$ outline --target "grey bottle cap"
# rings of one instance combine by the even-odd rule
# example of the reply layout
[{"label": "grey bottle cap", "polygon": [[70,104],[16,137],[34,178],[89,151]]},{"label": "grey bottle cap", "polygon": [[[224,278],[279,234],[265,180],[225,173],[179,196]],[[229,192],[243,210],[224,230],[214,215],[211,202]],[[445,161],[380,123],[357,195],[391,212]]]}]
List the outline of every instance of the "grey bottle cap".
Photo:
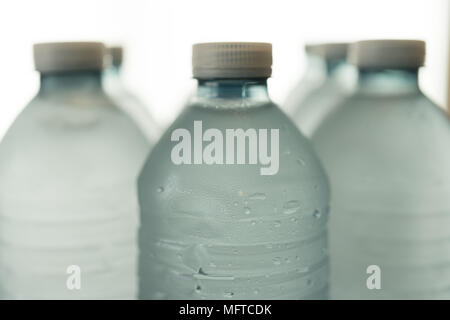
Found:
[{"label": "grey bottle cap", "polygon": [[271,76],[272,56],[272,45],[269,43],[243,42],[218,42],[214,43],[199,43],[193,45],[192,65],[194,78],[201,79],[207,79],[220,78],[224,79],[243,78],[267,78]]},{"label": "grey bottle cap", "polygon": [[349,43],[343,42],[338,42],[334,43],[325,43],[305,44],[305,51],[309,54],[316,55],[328,61],[335,60],[344,60],[347,58],[347,54]]},{"label": "grey bottle cap", "polygon": [[405,69],[414,68],[418,68],[424,65],[425,53],[425,42],[418,40],[366,40],[354,43],[350,46],[348,58],[349,62],[360,68],[373,68],[377,69],[396,68]]},{"label": "grey bottle cap", "polygon": [[123,59],[123,47],[121,46],[112,46],[107,48],[108,54],[110,55],[111,61],[111,65],[116,67],[120,67],[122,65]]},{"label": "grey bottle cap", "polygon": [[54,42],[52,43],[42,43],[34,44],[33,48],[34,54],[35,69],[42,73],[48,73],[70,71],[93,71],[102,70],[104,63],[105,47],[103,43],[99,42]]}]

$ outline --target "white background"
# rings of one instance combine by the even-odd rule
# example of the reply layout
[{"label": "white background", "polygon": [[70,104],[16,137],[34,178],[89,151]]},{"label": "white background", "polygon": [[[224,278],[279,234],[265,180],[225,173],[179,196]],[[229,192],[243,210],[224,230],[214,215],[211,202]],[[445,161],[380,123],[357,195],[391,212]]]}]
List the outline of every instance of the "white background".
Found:
[{"label": "white background", "polygon": [[434,101],[443,107],[445,103],[447,56],[449,33],[449,0],[317,0],[313,1],[263,0],[127,0],[17,0],[0,2],[0,138],[17,114],[37,91],[39,81],[37,73],[33,70],[32,43],[43,41],[98,40],[113,44],[122,44],[126,46],[125,79],[129,87],[150,106],[154,117],[164,125],[172,121],[195,83],[191,78],[190,60],[192,43],[206,41],[263,41],[272,42],[274,46],[273,78],[270,83],[270,94],[275,101],[281,103],[304,70],[304,58],[301,48],[306,41],[349,41],[374,38],[414,38],[427,40],[428,49],[426,66],[421,73],[421,86]]}]

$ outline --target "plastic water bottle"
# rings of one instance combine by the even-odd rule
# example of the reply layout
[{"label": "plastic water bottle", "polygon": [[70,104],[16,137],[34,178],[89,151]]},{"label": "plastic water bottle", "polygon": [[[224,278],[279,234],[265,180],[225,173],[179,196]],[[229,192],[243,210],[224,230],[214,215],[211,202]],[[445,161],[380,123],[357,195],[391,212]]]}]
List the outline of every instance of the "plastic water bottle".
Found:
[{"label": "plastic water bottle", "polygon": [[296,85],[292,89],[281,107],[290,115],[293,115],[298,108],[299,103],[311,92],[322,85],[326,78],[326,63],[323,57],[322,51],[323,51],[321,44],[305,44],[304,51],[306,55],[306,68],[304,74]]},{"label": "plastic water bottle", "polygon": [[107,49],[108,67],[104,73],[104,84],[105,90],[112,98],[122,110],[132,118],[151,143],[155,143],[161,135],[161,129],[155,120],[151,115],[148,108],[132,93],[125,86],[121,76],[124,53],[123,47],[119,46],[114,46]]},{"label": "plastic water bottle", "polygon": [[[348,43],[325,43],[315,45],[315,54],[322,57],[325,62],[326,70],[326,76],[324,81],[304,95],[299,97],[296,101],[290,102],[295,105],[293,113],[293,120],[299,127],[306,136],[310,137],[317,126],[327,115],[349,95],[353,87],[355,75],[351,66],[347,63],[346,58]],[[300,83],[294,90],[294,92],[303,90],[303,83]]]},{"label": "plastic water bottle", "polygon": [[423,95],[418,86],[418,69],[424,64],[425,46],[423,41],[401,40],[360,41],[351,47],[349,59],[359,68],[359,82],[357,91],[320,124],[313,137],[313,142],[330,176],[332,192],[330,228],[331,298],[374,299],[450,299],[450,268],[448,252],[448,240],[450,236],[450,170],[446,170],[450,162],[450,123],[444,112]]},{"label": "plastic water bottle", "polygon": [[35,44],[34,49],[35,66],[41,75],[41,84],[38,94],[21,113],[6,134],[0,146],[0,291],[3,299],[130,299],[136,297],[137,283],[136,279],[138,203],[135,185],[138,173],[149,150],[148,143],[132,120],[118,109],[102,90],[101,79],[104,51],[104,44],[93,42]]},{"label": "plastic water bottle", "polygon": [[193,100],[163,136],[152,152],[138,180],[138,190],[141,210],[139,278],[141,299],[321,299],[327,297],[328,275],[328,260],[326,228],[329,196],[327,178],[309,142],[288,118],[268,97],[266,80],[271,74],[271,45],[266,43],[231,43],[197,43],[193,48],[193,73],[198,82],[198,90]]}]

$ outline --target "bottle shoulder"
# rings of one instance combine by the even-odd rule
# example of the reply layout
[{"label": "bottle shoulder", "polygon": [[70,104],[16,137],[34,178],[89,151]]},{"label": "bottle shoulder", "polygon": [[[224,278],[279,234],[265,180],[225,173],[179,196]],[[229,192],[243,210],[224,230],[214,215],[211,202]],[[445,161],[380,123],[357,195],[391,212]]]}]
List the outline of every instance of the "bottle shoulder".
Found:
[{"label": "bottle shoulder", "polygon": [[449,119],[445,112],[420,92],[406,95],[369,95],[361,93],[356,93],[345,99],[326,117],[318,127],[315,134],[316,138],[326,131],[342,131],[351,130],[369,134],[372,130],[375,132],[384,130],[391,127],[394,132],[396,127],[400,132],[402,128],[409,128],[414,131],[426,130],[426,126],[435,129],[441,129],[443,135],[447,135],[450,128],[450,124]]},{"label": "bottle shoulder", "polygon": [[442,168],[447,167],[450,160],[450,122],[445,113],[422,94],[416,94],[407,96],[379,97],[372,96],[368,98],[364,95],[354,95],[341,105],[321,123],[313,134],[312,141],[327,170],[332,176],[340,178],[349,182],[354,178],[356,184],[361,183],[361,179],[383,177],[384,181],[389,181],[393,184],[399,183],[413,185],[427,182],[432,185],[437,177],[446,177],[450,180],[450,172],[442,172]]},{"label": "bottle shoulder", "polygon": [[[176,178],[179,183],[183,184],[183,188],[187,188],[190,181],[197,180],[200,184],[213,186],[225,190],[229,190],[237,186],[244,186],[266,185],[270,182],[277,193],[282,193],[283,188],[294,188],[309,187],[314,192],[313,185],[319,185],[326,198],[328,190],[327,179],[321,165],[310,143],[300,132],[288,117],[271,102],[270,104],[258,108],[220,109],[213,109],[195,105],[189,105],[167,130],[154,148],[141,174],[140,184],[144,190],[157,189],[158,184],[167,185],[167,180]],[[261,168],[269,167],[260,163],[261,156],[260,152],[262,143],[266,146],[269,155],[277,158],[277,171],[272,175],[261,175]],[[210,155],[211,148],[215,149],[213,156],[218,152],[221,156],[218,162],[210,164],[204,160]],[[238,143],[242,143],[245,161],[241,164],[237,164],[238,149],[234,149]],[[173,160],[173,155],[178,156],[179,151],[183,154],[188,154],[187,161],[182,163]],[[235,150],[232,161],[227,161],[227,156],[231,149]],[[250,163],[250,153],[255,150],[254,163]],[[197,156],[201,164],[194,164]]]},{"label": "bottle shoulder", "polygon": [[103,92],[96,94],[77,96],[48,96],[38,95],[31,100],[17,117],[5,135],[2,145],[6,144],[10,139],[18,143],[26,141],[44,140],[49,141],[62,139],[67,142],[71,139],[87,139],[92,142],[96,140],[100,143],[102,139],[110,139],[111,145],[133,140],[141,144],[147,144],[140,141],[145,139],[135,123],[108,97]]}]

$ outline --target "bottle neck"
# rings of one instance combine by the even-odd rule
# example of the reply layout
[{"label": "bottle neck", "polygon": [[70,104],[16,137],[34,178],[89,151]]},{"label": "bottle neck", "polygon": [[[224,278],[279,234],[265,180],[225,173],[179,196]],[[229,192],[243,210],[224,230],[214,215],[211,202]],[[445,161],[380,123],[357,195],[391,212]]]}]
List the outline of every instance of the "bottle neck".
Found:
[{"label": "bottle neck", "polygon": [[363,70],[359,69],[358,86],[360,91],[371,93],[394,94],[396,95],[401,94],[415,93],[420,91],[418,83],[418,69],[391,69],[369,70]]},{"label": "bottle neck", "polygon": [[326,68],[327,76],[330,77],[334,75],[337,72],[348,63],[346,61],[345,59],[338,59],[336,60],[327,60],[326,63]]},{"label": "bottle neck", "polygon": [[78,71],[74,72],[72,71],[70,72],[65,72],[46,74],[41,74],[40,80],[41,82],[39,93],[41,94],[50,93],[60,93],[77,91],[90,92],[102,90],[102,86],[101,71]]},{"label": "bottle neck", "polygon": [[250,102],[269,102],[270,100],[267,87],[267,78],[261,79],[226,79],[198,80],[197,97],[199,99],[233,99],[246,100]]}]

